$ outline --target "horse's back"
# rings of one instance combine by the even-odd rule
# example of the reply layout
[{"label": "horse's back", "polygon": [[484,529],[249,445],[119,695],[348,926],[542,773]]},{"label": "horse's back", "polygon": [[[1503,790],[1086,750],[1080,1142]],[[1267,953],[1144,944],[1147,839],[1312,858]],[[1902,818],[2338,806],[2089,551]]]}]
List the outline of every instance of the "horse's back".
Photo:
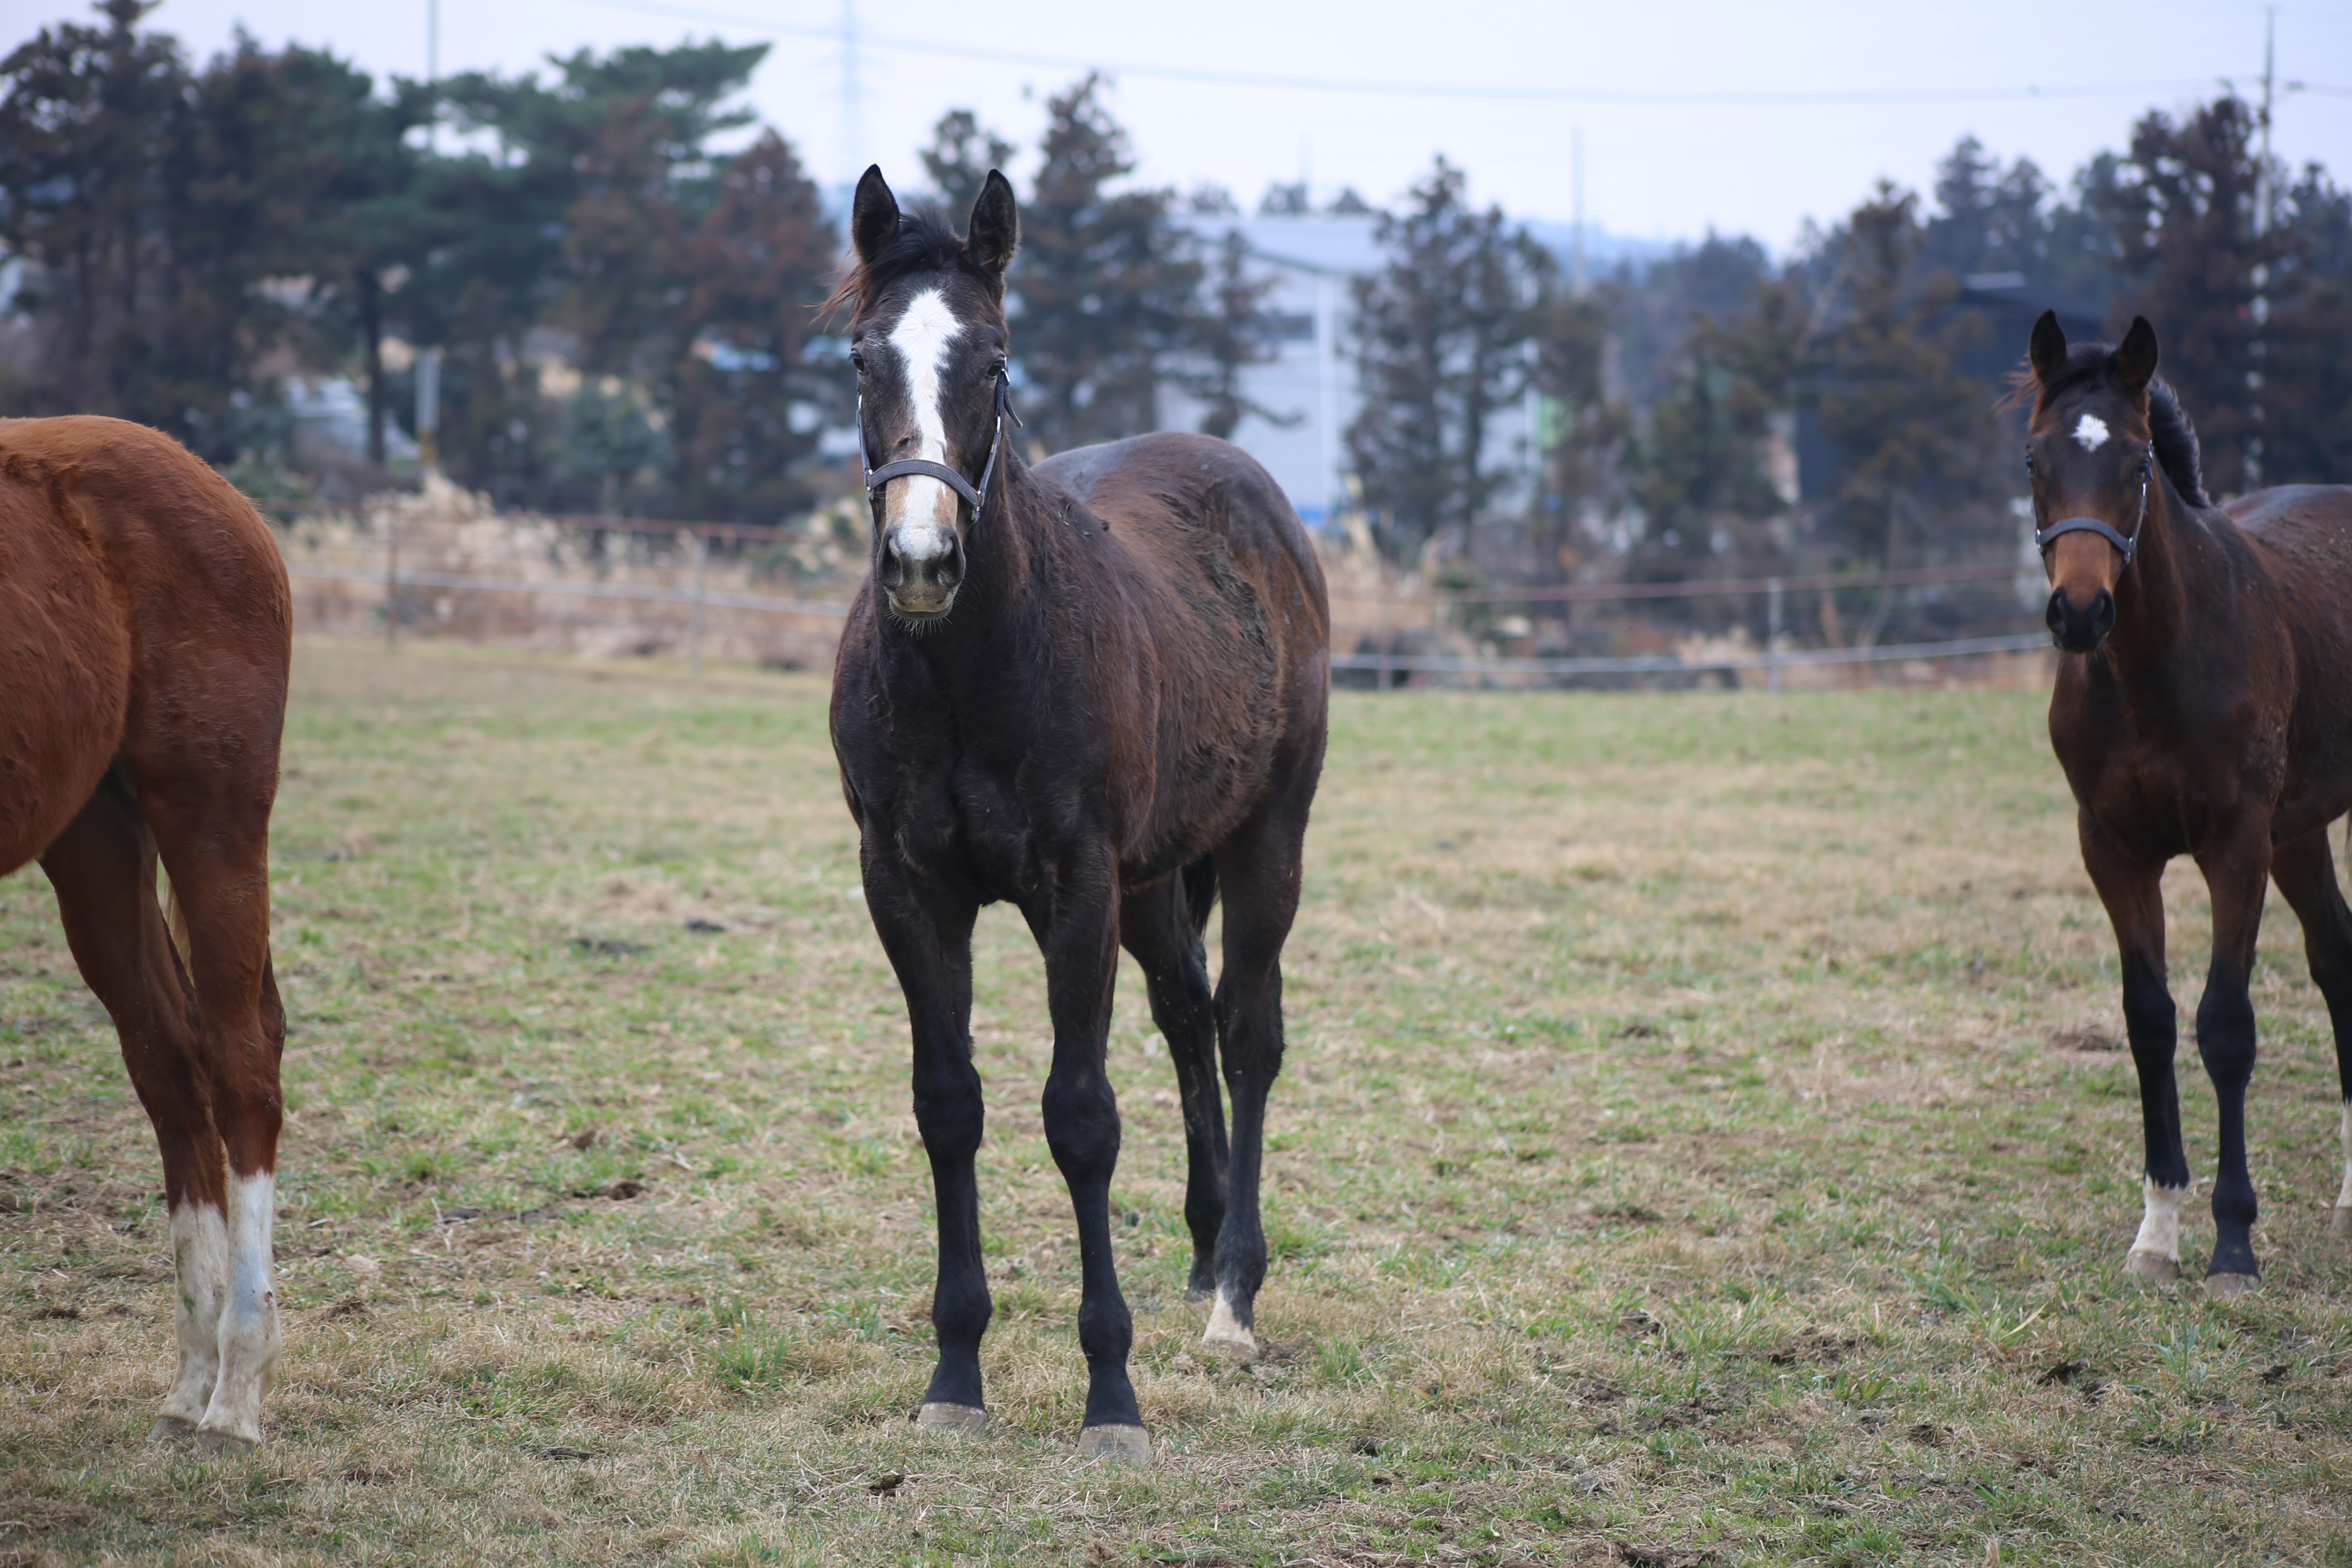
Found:
[{"label": "horse's back", "polygon": [[2266,552],[2340,571],[2352,570],[2352,485],[2299,485],[2271,488],[2231,499],[2219,509]]},{"label": "horse's back", "polygon": [[0,742],[0,866],[9,868],[41,852],[81,805],[115,755],[146,756],[159,771],[179,768],[197,754],[231,764],[264,764],[273,790],[290,649],[291,605],[283,566],[267,523],[241,494],[174,440],[145,426],[98,416],[0,421],[0,666],[10,669],[10,704]]},{"label": "horse's back", "polygon": [[1242,448],[1216,437],[1187,432],[1160,432],[1066,451],[1045,461],[1034,471],[1066,490],[1114,528],[1128,528],[1131,542],[1151,548],[1213,532],[1238,559],[1257,558],[1291,566],[1328,621],[1326,595],[1318,561],[1294,509],[1273,477]]}]

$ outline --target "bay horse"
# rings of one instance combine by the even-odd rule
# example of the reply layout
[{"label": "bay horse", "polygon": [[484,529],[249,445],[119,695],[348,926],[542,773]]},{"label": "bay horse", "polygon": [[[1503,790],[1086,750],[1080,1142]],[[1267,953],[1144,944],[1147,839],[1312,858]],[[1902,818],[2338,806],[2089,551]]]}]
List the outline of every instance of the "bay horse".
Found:
[{"label": "bay horse", "polygon": [[2267,881],[2273,880],[2302,923],[2309,970],[2328,1007],[2338,1056],[2345,1179],[2333,1212],[2333,1230],[2352,1233],[2352,914],[2336,877],[2326,829],[2352,806],[2352,487],[2300,486],[2262,490],[2215,507],[2203,490],[2194,427],[2158,371],[2156,332],[2138,318],[2119,344],[2068,344],[2053,313],[2043,313],[2031,333],[2026,463],[2051,590],[2045,618],[2063,658],[2048,719],[2053,746],[2077,802],[2081,853],[2116,934],[2128,1038],[2139,1079],[2145,1130],[2144,1216],[2125,1267],[2144,1282],[2179,1278],[2181,1205],[2189,1189],[2174,1071],[2177,1012],[2167,984],[2160,875],[2172,857],[2192,856],[2210,890],[2214,927],[2210,966],[2196,1017],[2196,1043],[2217,1095],[2220,1132],[2208,1290],[2233,1295],[2260,1282],[2251,1233],[2258,1205],[2246,1162],[2244,1097],[2256,1058],[2256,1020],[2248,990]]},{"label": "bay horse", "polygon": [[[270,964],[268,842],[288,684],[291,611],[286,574],[268,524],[233,487],[167,436],[119,419],[76,416],[0,422],[0,875],[37,858],[53,887],[74,961],[114,1023],[128,1071],[159,1142],[176,1277],[177,1371],[152,1432],[216,1453],[253,1447],[281,1344],[271,1271],[275,1159],[282,1110],[278,1069],[286,1026]],[[159,858],[169,878],[173,915],[168,922],[155,895]]]},{"label": "bay horse", "polygon": [[[1299,900],[1303,838],[1326,745],[1328,603],[1318,560],[1286,495],[1253,459],[1221,439],[1169,432],[1076,449],[1028,468],[1006,437],[1009,338],[1003,292],[1020,229],[1011,184],[992,170],[960,236],[936,213],[903,214],[877,165],[857,184],[851,220],[856,259],[835,300],[849,306],[863,451],[887,459],[866,478],[874,526],[869,569],[839,644],[830,723],[846,802],[858,828],[866,907],[904,994],[912,1033],[912,1107],[930,1163],[938,1212],[937,1364],[917,1419],[927,1427],[974,1430],[986,1423],[978,1349],[992,1309],[982,1256],[974,1170],[984,1113],[970,1036],[972,930],[979,907],[1003,900],[1019,908],[1044,955],[1054,1043],[1041,1105],[1045,1136],[1074,1205],[1082,1272],[1077,1338],[1089,1368],[1080,1453],[1148,1464],[1151,1451],[1127,1368],[1133,1329],[1114,1270],[1108,1198],[1121,1129],[1105,1054],[1119,947],[1136,957],[1176,1070],[1186,1131],[1192,1300],[1214,1296],[1203,1340],[1248,1354],[1266,1255],[1258,1206],[1266,1096],[1284,1056],[1279,958]],[[1212,995],[1202,934],[1219,893],[1225,900],[1223,975]],[[1217,1082],[1219,1067],[1233,1106],[1230,1145]]]}]

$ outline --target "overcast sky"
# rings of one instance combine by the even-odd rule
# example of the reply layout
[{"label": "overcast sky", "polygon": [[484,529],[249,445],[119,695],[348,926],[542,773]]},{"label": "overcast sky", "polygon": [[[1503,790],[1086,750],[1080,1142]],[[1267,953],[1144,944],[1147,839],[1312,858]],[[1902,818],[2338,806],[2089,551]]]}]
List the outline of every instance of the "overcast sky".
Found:
[{"label": "overcast sky", "polygon": [[[1131,129],[1143,178],[1184,188],[1214,181],[1252,205],[1269,182],[1309,176],[1320,200],[1349,184],[1378,203],[1395,197],[1441,153],[1470,172],[1475,194],[1528,217],[1572,216],[1571,134],[1583,132],[1587,216],[1614,233],[1670,239],[1742,231],[1783,249],[1808,218],[1832,222],[1883,176],[1924,188],[1937,158],[1970,132],[2003,158],[2028,155],[2062,181],[2095,150],[2123,145],[2132,121],[2152,105],[2178,110],[2231,79],[2251,91],[2261,73],[2264,7],[2234,0],[1985,0],[1965,6],[1815,0],[1770,5],[1645,0],[1636,4],[1270,4],[1265,0],[1199,0],[1132,7],[1094,0],[440,0],[440,68],[531,71],[551,53],[707,37],[773,44],[751,89],[751,105],[789,136],[828,184],[877,161],[898,184],[920,181],[915,152],[943,109],[964,105],[1025,146],[1042,121],[1044,99],[1093,63],[1114,73],[1113,110]],[[291,40],[329,47],[378,76],[425,74],[429,0],[166,0],[151,20],[204,56],[224,48],[239,25],[271,47]],[[2352,183],[2352,4],[2277,6],[2278,77],[2315,87],[2280,97],[2275,146],[2294,163],[2316,159]],[[92,15],[69,0],[5,0],[0,37],[11,46],[49,21]],[[845,112],[844,16],[856,20],[856,114]]]}]

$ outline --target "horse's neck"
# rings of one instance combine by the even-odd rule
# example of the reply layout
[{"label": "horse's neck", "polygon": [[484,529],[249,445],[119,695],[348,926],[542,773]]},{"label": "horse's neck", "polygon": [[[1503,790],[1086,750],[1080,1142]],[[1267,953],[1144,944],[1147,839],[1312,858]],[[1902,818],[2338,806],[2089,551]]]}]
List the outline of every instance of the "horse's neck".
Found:
[{"label": "horse's neck", "polygon": [[2108,645],[2116,668],[2126,675],[2159,669],[2195,631],[2196,597],[2189,590],[2189,580],[2211,545],[2192,509],[2178,496],[2168,482],[2160,480],[2150,488],[2148,506],[2134,558],[2117,584],[2117,622]]}]

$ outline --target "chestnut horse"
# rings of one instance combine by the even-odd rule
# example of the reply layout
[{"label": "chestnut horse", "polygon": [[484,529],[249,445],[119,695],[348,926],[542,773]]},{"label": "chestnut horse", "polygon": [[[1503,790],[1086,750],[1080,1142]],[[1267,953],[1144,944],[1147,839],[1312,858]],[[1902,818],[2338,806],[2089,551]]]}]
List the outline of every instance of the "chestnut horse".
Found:
[{"label": "chestnut horse", "polygon": [[[270,965],[267,846],[289,672],[291,600],[269,528],[236,489],[167,437],[140,426],[98,416],[0,421],[0,663],[7,686],[0,718],[0,875],[37,858],[53,886],[76,964],[115,1023],[125,1063],[160,1143],[177,1280],[177,1373],[152,1429],[156,1437],[190,1437],[210,1452],[255,1445],[280,1343],[271,1273],[275,1152],[282,1116],[278,1071],[285,1026]],[[174,917],[169,927],[155,898],[158,857],[168,873]]]},{"label": "chestnut horse", "polygon": [[[1108,1197],[1121,1131],[1105,1051],[1119,947],[1136,957],[1176,1069],[1187,1135],[1192,1297],[1215,1296],[1205,1340],[1247,1353],[1266,1253],[1257,1206],[1265,1106],[1284,1052],[1279,957],[1299,899],[1302,841],[1325,748],[1328,684],[1328,599],[1316,556],[1283,492],[1251,458],[1216,438],[1168,433],[1078,449],[1027,468],[1006,438],[1004,272],[1017,247],[1018,216],[1009,182],[992,171],[971,213],[968,242],[936,215],[903,215],[877,167],[868,169],[853,202],[856,266],[836,298],[851,304],[861,424],[875,527],[870,574],[849,615],[838,654],[831,726],[849,810],[859,826],[866,906],[903,990],[911,1026],[913,1108],[931,1165],[938,1212],[937,1365],[918,1419],[929,1426],[973,1429],[985,1422],[978,1348],[991,1314],[973,1174],[984,1110],[969,1031],[971,932],[979,906],[1002,900],[1018,906],[1045,955],[1054,1047],[1042,1103],[1045,1134],[1074,1203],[1082,1266],[1078,1335],[1089,1373],[1080,1452],[1148,1462],[1151,1450],[1127,1369],[1132,1324],[1114,1271]],[[1225,900],[1223,977],[1212,996],[1201,934],[1219,889]],[[1217,1082],[1219,1065],[1233,1104],[1230,1151]]]},{"label": "chestnut horse", "polygon": [[2256,1021],[2248,989],[2267,880],[2274,880],[2302,923],[2310,972],[2330,1011],[2344,1097],[2339,1125],[2346,1167],[2333,1228],[2352,1232],[2352,915],[2336,879],[2325,831],[2352,806],[2352,488],[2306,486],[2262,490],[2216,508],[2202,491],[2195,432],[2158,371],[2156,333],[2138,318],[2119,345],[2069,345],[2052,312],[2031,333],[2027,466],[2050,584],[2046,621],[2063,653],[2049,717],[2053,743],[2077,801],[2082,856],[2116,932],[2127,1032],[2140,1082],[2146,1140],[2144,1216],[2126,1268],[2143,1280],[2167,1282],[2179,1276],[2180,1207],[2189,1187],[2174,1073],[2177,1013],[2167,985],[2160,875],[2172,857],[2192,856],[2210,889],[2214,925],[2210,969],[2196,1017],[2196,1042],[2217,1096],[2221,1139],[2212,1206],[2217,1230],[2205,1285],[2219,1295],[2252,1289],[2260,1279],[2251,1236],[2258,1207],[2245,1157],[2244,1096],[2256,1058]]}]

